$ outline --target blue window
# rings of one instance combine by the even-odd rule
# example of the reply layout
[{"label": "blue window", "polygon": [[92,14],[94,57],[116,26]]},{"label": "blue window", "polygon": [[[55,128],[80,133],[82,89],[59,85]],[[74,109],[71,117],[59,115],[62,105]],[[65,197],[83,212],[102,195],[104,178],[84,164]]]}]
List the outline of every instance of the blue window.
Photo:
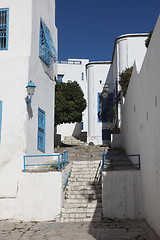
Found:
[{"label": "blue window", "polygon": [[65,75],[59,75],[58,73],[57,78],[57,80],[59,83],[63,81],[62,80],[64,76]]},{"label": "blue window", "polygon": [[84,72],[82,72],[82,80],[84,80]]},{"label": "blue window", "polygon": [[38,147],[37,145],[38,150],[43,151],[41,152],[45,152],[45,113],[42,109],[38,108]]},{"label": "blue window", "polygon": [[98,115],[97,113],[98,117],[98,122],[113,122],[113,93],[109,93],[107,97],[108,98],[103,98],[101,93],[98,93]]},{"label": "blue window", "polygon": [[0,144],[1,142],[1,130],[2,116],[2,101],[0,101]]},{"label": "blue window", "polygon": [[52,38],[51,34],[49,29],[43,21],[41,18],[40,23],[40,31],[39,48],[39,56],[42,61],[48,66],[49,66],[56,62],[57,60],[57,55]]},{"label": "blue window", "polygon": [[0,50],[7,50],[8,48],[8,34],[9,18],[9,9],[0,9]]}]

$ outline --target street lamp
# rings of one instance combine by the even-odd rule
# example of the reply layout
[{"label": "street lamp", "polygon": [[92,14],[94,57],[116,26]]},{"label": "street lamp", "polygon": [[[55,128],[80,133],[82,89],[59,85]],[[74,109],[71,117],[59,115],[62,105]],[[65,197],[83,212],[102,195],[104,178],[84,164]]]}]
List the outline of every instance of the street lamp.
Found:
[{"label": "street lamp", "polygon": [[106,84],[105,84],[102,92],[102,96],[103,98],[107,98],[109,89],[109,86]]},{"label": "street lamp", "polygon": [[28,85],[26,86],[27,90],[27,91],[29,98],[30,99],[26,100],[27,106],[30,102],[31,104],[32,98],[32,97],[34,94],[36,86],[35,85],[32,81],[29,81]]}]

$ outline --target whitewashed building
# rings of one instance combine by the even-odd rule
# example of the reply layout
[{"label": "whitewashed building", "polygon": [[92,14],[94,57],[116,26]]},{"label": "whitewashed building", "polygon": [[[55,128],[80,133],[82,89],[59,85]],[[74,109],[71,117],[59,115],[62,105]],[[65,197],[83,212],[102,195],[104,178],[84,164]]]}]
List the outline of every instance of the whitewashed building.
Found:
[{"label": "whitewashed building", "polygon": [[[87,101],[87,87],[86,68],[86,64],[90,61],[87,59],[69,59],[66,61],[62,61],[58,62],[57,67],[57,78],[58,82],[62,82],[61,81],[65,82],[72,81],[76,81],[80,86],[84,94],[84,97]],[[55,131],[57,137],[57,135],[61,136],[61,140],[63,140],[65,136],[71,136],[78,137],[81,133],[82,132],[87,132],[88,114],[88,110],[87,107],[83,113],[83,118],[81,123],[61,124],[57,126]]]},{"label": "whitewashed building", "polygon": [[[22,208],[28,211],[25,206],[21,206],[21,200],[18,204],[18,211],[16,208],[23,167],[23,155],[32,154],[52,154],[54,146],[54,91],[55,83],[54,79],[56,74],[57,48],[57,30],[55,24],[55,0],[15,0],[0,0],[0,64],[1,68],[0,89],[0,218],[24,218],[20,212]],[[35,84],[36,88],[31,103],[26,91],[26,87],[30,81]],[[28,183],[32,180],[27,179]]]},{"label": "whitewashed building", "polygon": [[[112,61],[107,61],[91,62],[87,59],[69,59],[65,63],[65,61],[58,63],[57,72],[57,76],[59,81],[67,82],[69,80],[73,81],[77,81],[81,87],[84,93],[85,98],[87,102],[87,107],[84,113],[82,123],[66,124],[62,124],[57,127],[57,134],[61,136],[61,140],[63,140],[65,136],[73,136],[78,137],[83,131],[87,132],[87,144],[92,145],[99,145],[113,142],[111,143],[114,145],[121,146],[121,136],[120,134],[113,138],[113,135],[111,135],[111,130],[114,124],[115,118],[117,118],[118,128],[121,124],[121,114],[120,105],[117,106],[114,104],[117,94],[121,89],[119,82],[119,74],[127,68],[133,66],[135,60],[138,70],[139,70],[141,66],[146,52],[145,41],[147,34],[128,34],[120,36],[116,39],[113,52]],[[108,98],[102,98],[102,92],[107,84],[108,86]],[[114,116],[116,110],[118,116]],[[83,124],[83,128],[81,127]]]}]

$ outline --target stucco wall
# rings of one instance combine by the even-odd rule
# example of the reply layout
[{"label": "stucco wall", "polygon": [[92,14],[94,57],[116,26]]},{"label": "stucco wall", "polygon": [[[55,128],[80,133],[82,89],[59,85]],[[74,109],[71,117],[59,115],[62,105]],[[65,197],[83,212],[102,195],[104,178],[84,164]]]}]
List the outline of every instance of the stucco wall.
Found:
[{"label": "stucco wall", "polygon": [[101,93],[103,89],[109,70],[111,65],[110,62],[95,62],[97,63],[92,62],[94,63],[90,63],[87,65],[87,69],[88,89],[88,131],[87,142],[90,143],[94,143],[95,145],[102,144],[102,127],[103,129],[105,128],[104,123],[102,125],[102,122],[98,122],[98,93]]},{"label": "stucco wall", "polygon": [[[41,154],[37,149],[38,112],[38,107],[42,108],[46,113],[46,153],[53,153],[54,103],[54,74],[56,65],[47,70],[39,58],[39,40],[40,18],[41,17],[45,20],[50,29],[55,41],[55,47],[57,47],[56,39],[55,14],[55,4],[54,0],[42,1],[29,0],[5,1],[0,1],[0,8],[9,8],[9,33],[8,50],[2,51],[0,55],[1,72],[0,85],[1,83],[0,94],[0,100],[2,100],[2,123],[1,132],[0,155],[1,162],[0,165],[0,218],[8,218],[13,217],[13,211],[12,207],[15,206],[18,189],[18,185],[22,179],[20,177],[22,173],[23,165],[23,155],[28,154]],[[27,107],[25,98],[27,97],[26,86],[30,80],[32,80],[36,86],[35,94],[32,99],[32,103]]]},{"label": "stucco wall", "polygon": [[137,73],[135,67],[133,74],[127,93],[125,103],[123,107],[122,116],[122,132],[123,142],[124,146],[128,153],[133,153],[133,151],[139,151],[141,158],[142,185],[143,189],[144,209],[145,218],[149,223],[157,232],[160,236],[160,227],[159,223],[160,215],[159,205],[160,199],[160,193],[159,189],[160,183],[160,179],[159,175],[160,169],[160,162],[159,158],[160,154],[160,150],[159,146],[160,140],[160,127],[159,122],[160,114],[160,80],[159,82],[160,70],[159,66],[160,58],[160,51],[159,47],[160,37],[160,17],[158,20],[148,49],[141,69],[139,75]]},{"label": "stucco wall", "polygon": [[9,29],[8,50],[2,51],[0,55],[1,72],[0,85],[1,85],[0,92],[0,100],[2,100],[2,122],[1,133],[0,156],[1,161],[0,166],[0,197],[14,197],[17,189],[17,181],[19,172],[22,170],[22,157],[25,152],[26,146],[26,102],[25,104],[26,91],[25,87],[28,82],[28,71],[29,57],[31,49],[31,41],[30,43],[31,35],[31,1],[18,0],[16,5],[14,1],[0,1],[0,8],[9,8]]},{"label": "stucco wall", "polygon": [[[62,75],[64,75],[62,80],[63,82],[74,81],[78,82],[84,94],[84,98],[85,98],[87,102],[87,85],[86,72],[85,65],[90,61],[87,59],[69,59],[66,61],[61,61],[63,62],[57,64],[57,74]],[[57,126],[57,134],[60,134],[61,136],[61,140],[63,140],[65,136],[73,136],[77,137],[81,134],[81,130],[84,131],[87,131],[88,127],[88,110],[87,107],[83,113],[83,117],[82,122],[83,120],[83,125],[84,129],[81,128],[81,123],[62,124]],[[82,72],[84,77],[82,80]],[[81,64],[78,63],[81,62]],[[78,64],[75,63],[77,62]]]},{"label": "stucco wall", "polygon": [[130,219],[139,218],[143,218],[144,216],[143,209],[143,205],[141,179],[141,175],[140,171],[132,170],[126,170],[124,171],[114,171],[102,172],[102,196],[103,216],[106,218],[114,218],[123,219],[132,218]]}]

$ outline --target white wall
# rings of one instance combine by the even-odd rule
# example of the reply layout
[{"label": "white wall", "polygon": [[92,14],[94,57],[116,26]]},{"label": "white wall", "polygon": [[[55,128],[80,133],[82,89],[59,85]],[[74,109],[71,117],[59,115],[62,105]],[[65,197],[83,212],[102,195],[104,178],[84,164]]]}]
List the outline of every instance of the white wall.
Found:
[{"label": "white wall", "polygon": [[87,143],[91,143],[91,142],[96,145],[102,144],[102,128],[105,128],[104,124],[104,122],[102,127],[102,122],[98,122],[98,93],[101,93],[103,89],[106,80],[111,64],[110,62],[92,62],[87,65],[87,69],[88,89],[88,130]]},{"label": "white wall", "polygon": [[[57,64],[57,74],[64,75],[63,79],[61,80],[64,82],[68,82],[69,80],[78,82],[84,94],[84,97],[87,101],[87,85],[86,72],[85,65],[90,61],[87,59],[69,59],[66,61],[62,61],[62,62]],[[65,136],[73,136],[77,137],[81,134],[81,130],[83,131],[87,131],[88,127],[88,114],[87,107],[83,113],[83,120],[82,120],[84,124],[83,123],[84,129],[82,130],[81,127],[81,123],[62,124],[57,126],[57,134],[60,134],[61,136],[61,140],[63,140]],[[84,74],[84,78],[82,81],[82,72]],[[81,62],[81,64],[74,64],[74,62],[76,63]]]},{"label": "white wall", "polygon": [[160,17],[159,17],[148,49],[141,69],[139,75],[136,71],[136,67],[135,67],[132,78],[130,82],[122,112],[122,132],[123,142],[124,146],[128,153],[132,153],[135,151],[139,151],[141,158],[142,185],[143,189],[144,209],[145,218],[151,226],[160,236],[160,224],[159,226],[160,212],[159,206],[160,198],[160,190],[159,192],[160,180],[159,174],[160,170],[160,159],[159,161],[160,151],[159,145],[160,141],[160,126],[159,122],[160,114],[160,80],[159,82],[160,70],[159,66],[160,58],[160,51],[159,47],[160,37]]},{"label": "white wall", "polygon": [[102,172],[102,198],[103,216],[106,218],[113,218],[124,219],[131,218],[129,219],[140,218],[144,218],[143,205],[143,199],[141,181],[141,173],[140,171],[132,170],[127,170],[123,171],[112,171]]},{"label": "white wall", "polygon": [[[51,30],[51,33],[54,37],[56,47],[56,41],[55,12],[55,7],[54,0],[43,1],[29,0],[28,1],[22,0],[13,1],[7,0],[2,0],[0,3],[0,8],[9,8],[9,33],[8,50],[2,51],[0,55],[1,72],[0,85],[1,83],[0,94],[0,100],[2,100],[2,120],[0,152],[0,157],[1,161],[0,166],[0,213],[0,217],[8,218],[13,212],[12,208],[15,204],[18,188],[18,184],[23,166],[23,155],[37,153],[42,154],[37,149],[38,111],[38,107],[40,107],[46,111],[46,153],[53,153],[54,102],[54,76],[53,72],[55,72],[54,67],[48,70],[44,65],[39,58],[39,39],[40,17],[42,17]],[[25,99],[27,95],[26,86],[28,83],[30,79],[35,83],[36,87],[35,95],[33,97],[31,105],[27,108]],[[5,216],[4,209],[8,209]]]},{"label": "white wall", "polygon": [[[40,1],[33,1],[32,12],[32,24],[31,53],[29,65],[29,80],[31,80],[35,83],[36,87],[35,93],[33,97],[33,100],[31,105],[31,109],[28,109],[27,118],[27,154],[43,154],[41,151],[37,150],[37,142],[38,120],[38,107],[45,111],[46,118],[45,125],[45,154],[52,154],[54,150],[54,98],[55,86],[54,77],[56,74],[55,65],[48,67],[39,57],[39,42],[40,20],[41,17],[50,30],[53,40],[55,48],[57,49],[57,39],[56,41],[57,31],[55,25],[55,1],[49,0],[45,2],[42,0]],[[33,116],[30,118],[30,111],[32,111]]]},{"label": "white wall", "polygon": [[31,7],[32,9],[31,1],[18,0],[15,5],[15,1],[0,1],[0,8],[9,8],[9,31],[8,50],[2,51],[0,55],[1,72],[0,85],[1,85],[0,92],[0,98],[2,101],[2,120],[0,152],[0,157],[1,161],[0,166],[0,197],[14,197],[17,189],[17,181],[19,172],[22,170],[22,157],[25,152],[26,146],[26,102],[25,104],[26,91],[25,87],[28,82],[28,71],[29,57],[31,49],[31,44],[30,40],[31,36]]}]

